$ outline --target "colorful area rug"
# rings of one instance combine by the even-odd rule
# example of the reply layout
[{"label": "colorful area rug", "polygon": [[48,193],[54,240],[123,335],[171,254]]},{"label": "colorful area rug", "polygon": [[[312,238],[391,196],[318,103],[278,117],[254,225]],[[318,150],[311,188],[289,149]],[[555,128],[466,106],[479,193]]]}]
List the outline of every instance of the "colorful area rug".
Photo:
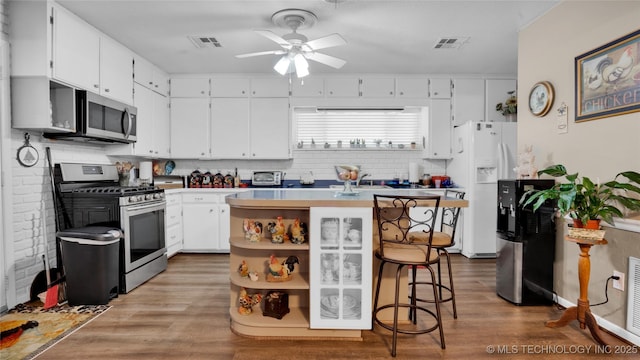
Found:
[{"label": "colorful area rug", "polygon": [[12,309],[7,314],[0,316],[0,329],[2,333],[0,344],[0,360],[29,359],[34,358],[67,336],[74,332],[110,308],[110,305],[95,305],[69,306],[65,303],[45,310],[40,302],[21,304]]}]

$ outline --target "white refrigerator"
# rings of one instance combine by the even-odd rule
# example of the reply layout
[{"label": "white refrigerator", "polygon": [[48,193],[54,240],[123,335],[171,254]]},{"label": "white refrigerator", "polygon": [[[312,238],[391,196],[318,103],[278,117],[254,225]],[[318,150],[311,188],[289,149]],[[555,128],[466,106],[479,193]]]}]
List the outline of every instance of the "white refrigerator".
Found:
[{"label": "white refrigerator", "polygon": [[462,235],[461,253],[470,258],[492,258],[496,256],[496,243],[495,238],[497,218],[496,208],[497,194],[497,180],[502,179],[515,179],[515,172],[517,153],[517,122],[480,122],[470,121],[454,128],[453,143],[453,157],[447,168],[447,173],[458,186],[464,188],[466,192],[465,198],[469,201],[469,207],[463,210]]}]

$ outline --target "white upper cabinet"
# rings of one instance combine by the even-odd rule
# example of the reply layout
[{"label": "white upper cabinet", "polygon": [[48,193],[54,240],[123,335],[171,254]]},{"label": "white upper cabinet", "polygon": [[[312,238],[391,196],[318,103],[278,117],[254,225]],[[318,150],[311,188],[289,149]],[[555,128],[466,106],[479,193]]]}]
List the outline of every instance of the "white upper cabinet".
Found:
[{"label": "white upper cabinet", "polygon": [[453,84],[453,123],[455,127],[469,121],[480,121],[487,120],[484,118],[485,112],[485,95],[484,97],[485,89],[484,79],[454,79]]},{"label": "white upper cabinet", "polygon": [[212,78],[211,81],[211,97],[247,97],[251,94],[250,85],[250,78]]},{"label": "white upper cabinet", "polygon": [[171,98],[170,112],[171,116],[171,154],[172,158],[208,158],[210,154],[209,127],[210,127],[210,101],[208,97],[206,98]]},{"label": "white upper cabinet", "polygon": [[169,88],[168,81],[168,75],[150,62],[139,56],[134,56],[134,81],[139,84],[148,88],[164,96],[168,95]]},{"label": "white upper cabinet", "polygon": [[427,129],[427,133],[423,139],[423,144],[424,150],[423,157],[431,159],[448,159],[452,158],[451,145],[452,128],[451,121],[451,102],[447,99],[430,99],[429,114]]},{"label": "white upper cabinet", "polygon": [[400,98],[420,98],[425,99],[429,97],[429,80],[426,78],[414,77],[409,78],[396,78],[396,96]]},{"label": "white upper cabinet", "polygon": [[327,97],[360,97],[360,92],[359,88],[360,84],[360,79],[356,77],[349,77],[345,78],[325,78],[325,93]]},{"label": "white upper cabinet", "polygon": [[259,159],[285,159],[291,157],[290,144],[290,137],[289,102],[288,98],[272,98],[268,99],[254,98],[251,102],[250,145],[250,158]]},{"label": "white upper cabinet", "polygon": [[364,77],[361,81],[361,97],[380,98],[387,98],[395,96],[395,78],[391,77],[377,78],[379,77]]},{"label": "white upper cabinet", "polygon": [[61,7],[55,6],[52,13],[53,30],[52,73],[53,78],[57,79],[93,92],[100,93],[100,34],[74,15]]},{"label": "white upper cabinet", "polygon": [[487,79],[485,82],[485,121],[505,121],[504,116],[499,112],[495,110],[497,104],[505,102],[509,96],[508,92],[517,90],[517,81],[514,79]]},{"label": "white upper cabinet", "polygon": [[284,77],[280,77],[276,78],[251,78],[251,97],[289,97],[289,83],[288,78]]},{"label": "white upper cabinet", "polygon": [[211,153],[212,158],[233,159],[285,159],[290,158],[290,136],[289,105],[288,98],[211,98]]},{"label": "white upper cabinet", "polygon": [[45,76],[65,84],[99,94],[129,104],[133,103],[133,53],[125,47],[99,31],[75,15],[55,3],[46,1],[10,1],[8,6],[12,24],[9,30],[12,47],[12,76]]},{"label": "white upper cabinet", "polygon": [[212,157],[217,158],[227,158],[236,159],[247,158],[249,155],[249,119],[250,115],[249,102],[249,98],[213,98],[211,102],[211,147]]},{"label": "white upper cabinet", "polygon": [[436,99],[447,99],[451,98],[451,80],[448,78],[430,78],[429,81],[429,97]]},{"label": "white upper cabinet", "polygon": [[209,98],[210,94],[210,78],[172,78],[170,84],[170,93],[172,98]]},{"label": "white upper cabinet", "polygon": [[100,94],[129,104],[133,103],[133,54],[125,47],[109,38],[101,37],[100,42]]},{"label": "white upper cabinet", "polygon": [[299,79],[293,81],[292,86],[292,96],[299,97],[324,97],[324,79],[316,77],[305,77],[307,78]]}]

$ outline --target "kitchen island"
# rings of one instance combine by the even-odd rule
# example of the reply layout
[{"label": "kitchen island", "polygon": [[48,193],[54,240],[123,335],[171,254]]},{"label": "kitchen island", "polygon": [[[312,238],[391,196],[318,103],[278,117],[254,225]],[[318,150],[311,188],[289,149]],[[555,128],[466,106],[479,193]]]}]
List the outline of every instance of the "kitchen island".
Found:
[{"label": "kitchen island", "polygon": [[[329,338],[361,340],[363,329],[370,329],[370,322],[364,326],[345,326],[337,321],[335,328],[325,328],[311,327],[312,321],[318,314],[311,314],[310,304],[317,299],[312,299],[311,293],[317,292],[312,287],[317,286],[319,268],[311,268],[310,263],[317,263],[318,259],[311,259],[314,247],[320,242],[319,232],[311,216],[313,209],[332,208],[347,215],[352,208],[354,213],[364,210],[369,211],[371,231],[362,231],[370,236],[361,240],[371,242],[362,248],[373,250],[377,248],[377,229],[373,221],[373,194],[400,194],[406,196],[429,195],[443,195],[442,191],[431,191],[427,189],[416,189],[406,190],[384,189],[358,190],[356,194],[344,194],[332,189],[313,190],[293,189],[254,189],[226,196],[226,202],[230,207],[230,305],[231,329],[237,334],[259,338]],[[289,311],[280,318],[264,315],[265,301],[256,304],[247,315],[243,308],[239,312],[241,294],[246,294],[245,302],[266,295],[271,292],[286,293]],[[296,220],[309,225],[306,242],[297,245],[287,240],[282,243],[273,243],[267,229],[269,223],[279,218],[288,229]],[[269,259],[272,255],[281,261],[293,255],[299,260],[290,280],[279,282],[268,282],[265,275],[269,270]],[[250,241],[245,235],[246,220],[263,223],[263,233],[260,241]],[[378,263],[363,262],[362,283],[372,284],[376,281]],[[468,201],[442,197],[441,206],[468,207]],[[368,287],[364,297],[362,309],[370,309],[373,288]],[[254,282],[240,271],[244,262],[245,273],[254,270],[259,278]],[[395,278],[394,271],[390,268],[382,276]],[[392,295],[380,299],[381,304],[392,302]],[[382,294],[394,294],[390,289]],[[374,257],[369,253],[362,256],[369,256]],[[393,284],[389,281],[382,284]]]}]

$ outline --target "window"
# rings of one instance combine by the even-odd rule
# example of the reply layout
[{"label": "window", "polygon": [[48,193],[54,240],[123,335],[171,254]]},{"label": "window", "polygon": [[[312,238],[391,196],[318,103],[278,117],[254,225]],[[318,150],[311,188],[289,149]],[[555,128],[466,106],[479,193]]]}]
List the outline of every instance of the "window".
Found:
[{"label": "window", "polygon": [[428,108],[424,107],[407,107],[403,109],[329,109],[302,107],[294,108],[295,143],[311,144],[312,138],[316,144],[321,145],[328,142],[334,148],[340,140],[347,148],[352,141],[372,147],[379,142],[383,147],[391,142],[394,146],[398,144],[408,145],[413,142],[417,144],[422,144],[423,124],[427,124]]}]

